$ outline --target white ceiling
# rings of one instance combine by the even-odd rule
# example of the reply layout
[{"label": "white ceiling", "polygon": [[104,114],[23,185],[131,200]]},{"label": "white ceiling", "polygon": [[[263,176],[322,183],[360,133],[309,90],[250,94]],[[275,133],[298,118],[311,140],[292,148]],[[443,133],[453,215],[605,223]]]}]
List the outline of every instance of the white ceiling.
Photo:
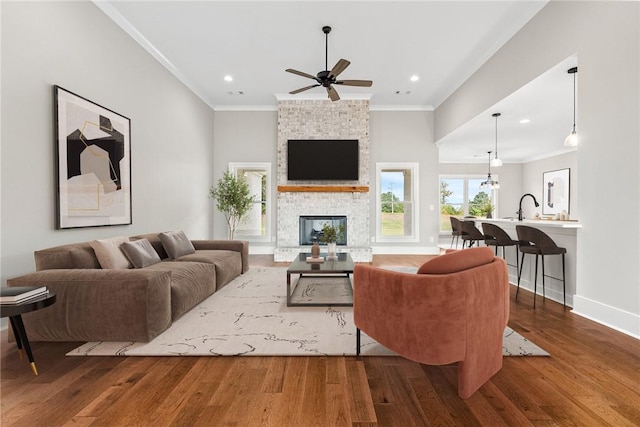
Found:
[{"label": "white ceiling", "polygon": [[[436,108],[542,8],[548,1],[336,1],[93,1],[98,6],[209,105],[216,110],[233,109],[275,109],[278,99],[326,99],[326,92],[320,87],[295,95],[287,95],[289,91],[315,83],[308,79],[285,72],[285,68],[293,68],[314,75],[325,68],[325,37],[321,29],[326,24],[333,28],[329,38],[329,69],[342,57],[352,62],[340,77],[344,79],[370,79],[374,82],[371,88],[341,86],[337,89],[342,98],[370,98],[372,109],[403,109],[426,110]],[[572,81],[567,81],[566,63],[562,75],[541,77],[540,84],[549,85],[547,89],[525,87],[516,95],[500,102],[499,137],[499,156],[507,162],[519,162],[545,155],[551,130],[563,128],[562,136],[570,131]],[[493,109],[439,142],[442,162],[473,162],[493,147],[495,122],[491,115]],[[520,118],[522,114],[530,115],[531,123],[520,131],[509,122]],[[413,74],[421,78],[416,83],[408,80]],[[226,74],[234,77],[232,82],[223,81]]]}]

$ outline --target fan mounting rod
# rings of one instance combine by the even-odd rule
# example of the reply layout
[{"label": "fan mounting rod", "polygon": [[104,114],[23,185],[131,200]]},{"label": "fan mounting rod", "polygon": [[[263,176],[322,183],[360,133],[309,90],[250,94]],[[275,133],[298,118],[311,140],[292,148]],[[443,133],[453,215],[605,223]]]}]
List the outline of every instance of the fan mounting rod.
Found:
[{"label": "fan mounting rod", "polygon": [[328,71],[328,35],[331,31],[333,29],[329,26],[323,26],[322,30],[325,35],[325,42],[326,40],[325,49],[325,70]]}]

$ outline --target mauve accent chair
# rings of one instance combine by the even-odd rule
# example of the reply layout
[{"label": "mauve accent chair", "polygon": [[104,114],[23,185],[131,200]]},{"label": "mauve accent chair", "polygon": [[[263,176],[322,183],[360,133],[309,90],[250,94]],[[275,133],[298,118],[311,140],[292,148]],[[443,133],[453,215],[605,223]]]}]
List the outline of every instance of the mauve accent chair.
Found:
[{"label": "mauve accent chair", "polygon": [[382,269],[364,264],[356,264],[354,271],[354,319],[359,340],[360,330],[387,348],[408,359],[427,365],[442,365],[458,362],[458,395],[463,399],[467,399],[503,367],[502,347],[504,330],[508,322],[510,305],[508,272],[505,261],[495,256],[489,247],[478,247],[448,253],[428,261],[414,274]]}]

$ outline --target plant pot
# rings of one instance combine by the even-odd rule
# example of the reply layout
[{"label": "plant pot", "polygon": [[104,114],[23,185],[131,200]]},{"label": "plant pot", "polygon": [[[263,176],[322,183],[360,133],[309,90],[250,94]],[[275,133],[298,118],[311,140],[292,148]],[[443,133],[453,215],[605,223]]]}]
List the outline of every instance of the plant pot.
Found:
[{"label": "plant pot", "polygon": [[327,252],[329,257],[336,257],[337,250],[337,246],[336,242],[330,242],[332,243],[327,243]]}]

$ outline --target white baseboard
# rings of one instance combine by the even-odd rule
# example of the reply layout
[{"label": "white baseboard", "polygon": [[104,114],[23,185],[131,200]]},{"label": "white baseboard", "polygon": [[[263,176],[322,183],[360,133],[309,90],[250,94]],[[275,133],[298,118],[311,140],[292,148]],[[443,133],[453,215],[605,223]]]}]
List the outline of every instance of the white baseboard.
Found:
[{"label": "white baseboard", "polygon": [[573,300],[574,304],[572,312],[576,314],[633,337],[640,340],[640,315],[628,312],[615,307],[604,304],[579,295],[575,295]]}]

